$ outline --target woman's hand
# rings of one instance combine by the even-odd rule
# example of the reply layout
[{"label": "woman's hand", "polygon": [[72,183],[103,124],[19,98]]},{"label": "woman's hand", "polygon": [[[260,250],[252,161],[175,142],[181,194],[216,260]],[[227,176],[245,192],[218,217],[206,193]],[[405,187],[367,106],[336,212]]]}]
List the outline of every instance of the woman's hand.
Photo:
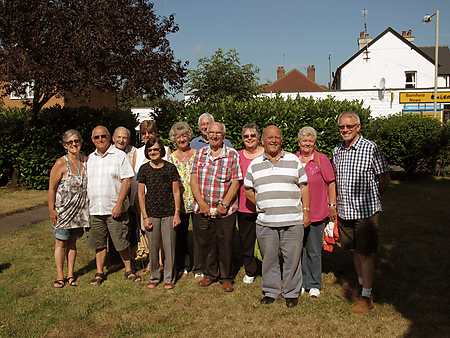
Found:
[{"label": "woman's hand", "polygon": [[180,217],[178,213],[175,213],[174,217],[173,218],[173,226],[172,224],[173,228],[174,228],[180,224],[181,222],[181,221]]},{"label": "woman's hand", "polygon": [[49,209],[49,214],[51,221],[53,225],[56,225],[57,221],[57,215],[56,210],[52,209],[50,211]]},{"label": "woman's hand", "polygon": [[153,227],[153,226],[149,218],[147,217],[143,219],[143,223],[145,230],[150,231]]},{"label": "woman's hand", "polygon": [[329,207],[329,217],[331,221],[335,222],[337,217],[337,214],[336,207],[332,205],[330,206]]}]

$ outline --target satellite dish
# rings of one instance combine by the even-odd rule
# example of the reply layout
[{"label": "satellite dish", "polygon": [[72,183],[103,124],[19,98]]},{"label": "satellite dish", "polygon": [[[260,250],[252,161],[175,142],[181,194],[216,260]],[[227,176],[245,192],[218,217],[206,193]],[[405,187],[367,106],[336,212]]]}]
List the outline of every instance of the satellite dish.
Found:
[{"label": "satellite dish", "polygon": [[380,80],[379,84],[378,97],[380,101],[384,99],[385,93],[385,82],[386,82],[384,77],[383,76]]}]

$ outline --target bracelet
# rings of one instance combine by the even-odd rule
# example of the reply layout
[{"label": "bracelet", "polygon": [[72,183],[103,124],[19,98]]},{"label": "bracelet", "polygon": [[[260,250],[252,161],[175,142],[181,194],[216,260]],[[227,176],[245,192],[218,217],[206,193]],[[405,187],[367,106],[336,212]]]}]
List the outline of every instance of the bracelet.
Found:
[{"label": "bracelet", "polygon": [[309,207],[304,207],[303,210],[306,211],[310,211]]},{"label": "bracelet", "polygon": [[143,217],[143,220],[150,218],[148,217]]},{"label": "bracelet", "polygon": [[331,207],[336,207],[336,204],[334,203],[329,203],[328,206]]}]

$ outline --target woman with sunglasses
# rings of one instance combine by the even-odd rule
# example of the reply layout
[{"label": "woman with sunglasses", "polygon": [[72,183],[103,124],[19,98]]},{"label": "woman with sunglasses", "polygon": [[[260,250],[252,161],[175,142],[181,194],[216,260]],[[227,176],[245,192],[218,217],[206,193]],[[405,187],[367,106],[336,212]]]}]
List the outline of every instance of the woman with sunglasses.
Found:
[{"label": "woman with sunglasses", "polygon": [[146,286],[150,289],[154,289],[160,281],[160,276],[159,252],[163,247],[164,253],[163,265],[164,269],[164,289],[173,289],[175,280],[175,270],[174,266],[175,254],[176,236],[175,227],[180,224],[180,210],[181,206],[180,179],[177,169],[174,164],[164,161],[165,149],[159,138],[151,136],[148,140],[145,146],[145,156],[149,161],[141,166],[138,173],[138,193],[139,203],[143,220],[143,225],[151,244],[150,257],[150,283]]},{"label": "woman with sunglasses", "polygon": [[[241,243],[241,253],[245,271],[245,275],[242,281],[246,284],[250,284],[254,282],[258,267],[254,254],[254,250],[256,238],[256,221],[257,215],[255,205],[246,198],[244,185],[241,184],[239,192],[239,202],[238,217],[239,235]],[[243,126],[241,134],[243,139],[244,148],[239,151],[239,161],[243,176],[245,177],[250,162],[255,158],[263,154],[264,149],[260,144],[260,132],[258,126],[254,123],[249,123]]]},{"label": "woman with sunglasses", "polygon": [[[83,228],[89,226],[89,214],[87,194],[86,157],[80,153],[82,142],[81,134],[76,130],[72,129],[65,132],[62,137],[62,143],[67,153],[66,155],[57,159],[51,170],[49,183],[48,196],[48,201],[49,215],[54,228],[55,242],[55,248],[54,253],[57,273],[57,277],[53,284],[54,288],[62,288],[67,284],[71,286],[77,286],[76,277],[74,274],[74,266],[77,253],[76,242],[83,234]],[[64,261],[67,260],[67,278],[64,277]]]}]

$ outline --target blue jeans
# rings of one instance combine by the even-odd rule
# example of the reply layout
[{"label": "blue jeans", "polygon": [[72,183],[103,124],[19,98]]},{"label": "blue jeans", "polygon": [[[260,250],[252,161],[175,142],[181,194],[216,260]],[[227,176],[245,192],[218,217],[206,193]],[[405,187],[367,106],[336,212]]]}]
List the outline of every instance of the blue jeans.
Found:
[{"label": "blue jeans", "polygon": [[326,222],[326,220],[312,223],[309,227],[305,228],[305,233],[303,243],[302,265],[303,283],[303,287],[308,290],[312,288],[321,289],[321,284],[322,262],[321,258],[323,238],[323,233]]}]

